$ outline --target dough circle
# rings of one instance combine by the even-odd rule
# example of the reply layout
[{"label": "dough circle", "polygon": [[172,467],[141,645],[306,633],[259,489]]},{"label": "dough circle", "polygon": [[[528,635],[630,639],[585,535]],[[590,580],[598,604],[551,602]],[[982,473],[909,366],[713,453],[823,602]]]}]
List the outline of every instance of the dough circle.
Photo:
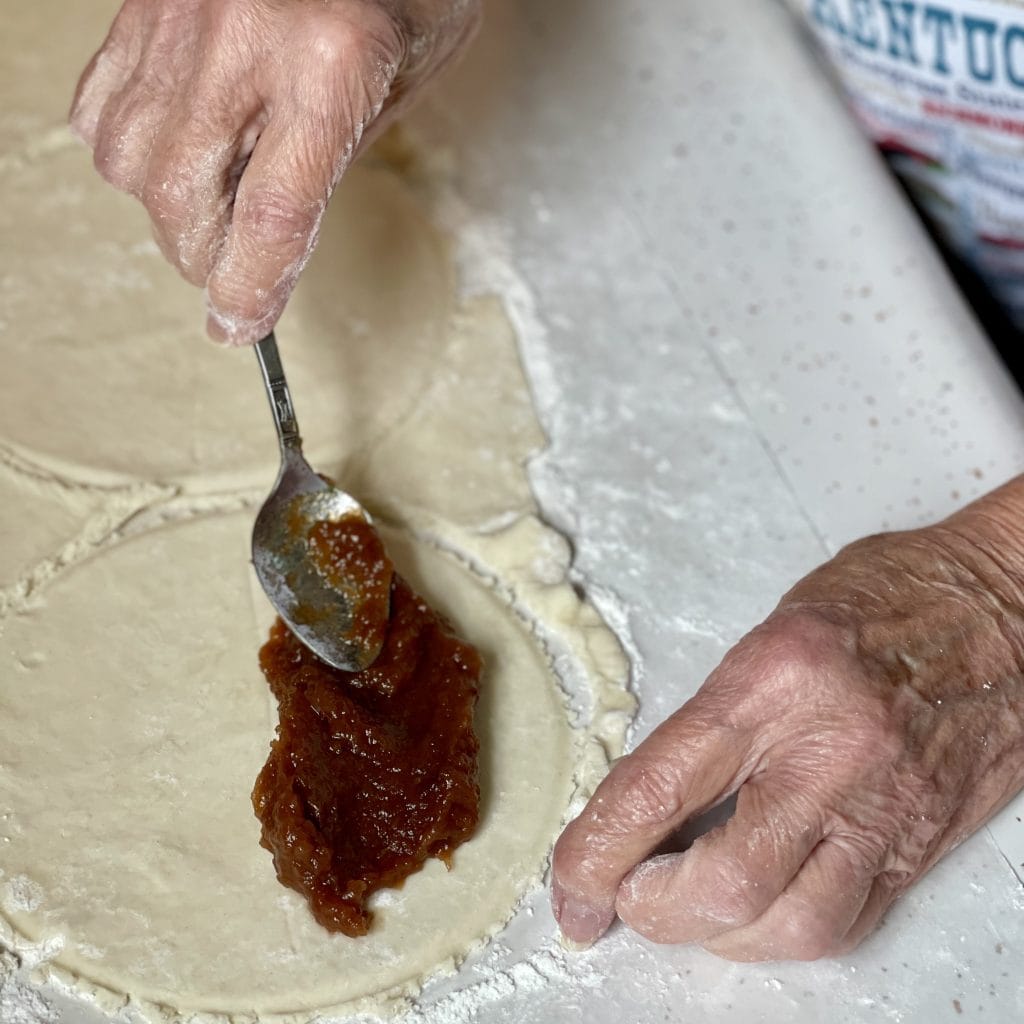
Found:
[{"label": "dough circle", "polygon": [[[188,483],[193,488],[270,485],[279,457],[253,354],[214,346],[203,336],[201,295],[177,277],[150,239],[145,213],[135,200],[115,192],[91,169],[87,153],[77,147],[50,152],[40,164],[0,171],[5,200],[0,206],[0,324],[5,324],[5,391],[12,398],[0,404],[0,437],[32,461],[90,479],[131,477]],[[325,216],[316,258],[309,264],[277,332],[309,459],[320,467],[371,444],[429,382],[432,369],[443,358],[448,324],[454,305],[454,280],[444,241],[397,178],[360,165],[351,170]],[[349,351],[360,348],[374,376],[388,385],[367,390],[351,378]],[[62,183],[40,196],[40,179]],[[47,381],[43,407],[39,382]]]},{"label": "dough circle", "polygon": [[66,940],[54,964],[104,989],[183,1011],[301,1015],[402,988],[501,925],[527,882],[537,874],[569,799],[577,754],[563,702],[537,641],[503,602],[453,558],[392,528],[383,532],[400,571],[482,651],[487,661],[477,722],[481,741],[482,821],[476,836],[456,852],[452,872],[433,860],[401,889],[380,893],[374,928],[363,940],[331,935],[316,925],[300,897],[278,885],[249,803],[250,788],[265,758],[276,717],[255,657],[270,615],[245,562],[250,516],[236,513],[179,522],[139,534],[78,565],[48,588],[43,612],[6,621],[0,676],[0,785],[3,913],[15,931],[35,942],[59,932]]}]

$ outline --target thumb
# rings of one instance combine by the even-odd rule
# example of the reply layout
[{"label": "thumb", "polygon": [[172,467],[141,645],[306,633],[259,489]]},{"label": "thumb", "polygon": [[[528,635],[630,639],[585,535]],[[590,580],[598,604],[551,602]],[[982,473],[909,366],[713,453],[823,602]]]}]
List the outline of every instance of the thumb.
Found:
[{"label": "thumb", "polygon": [[277,100],[268,123],[258,141],[238,186],[230,229],[207,282],[209,333],[219,340],[238,345],[255,342],[274,326],[315,246],[322,217],[334,187],[352,159],[366,125],[376,117],[389,91],[397,66],[385,60],[384,51],[372,48],[365,31],[344,24],[324,27],[320,35],[296,51],[306,59]]},{"label": "thumb", "polygon": [[826,833],[820,804],[793,773],[776,771],[755,776],[740,787],[735,812],[728,821],[697,839],[686,852],[655,857],[638,865],[625,879],[617,892],[617,913],[629,927],[653,941],[677,943],[702,941],[717,934],[752,923],[779,897]]},{"label": "thumb", "polygon": [[724,722],[724,716],[711,713],[700,693],[658,728],[632,754],[618,761],[577,819],[569,824],[555,846],[552,864],[552,897],[554,913],[564,937],[578,944],[591,944],[605,931],[615,917],[616,896],[622,879],[673,831],[735,791],[750,770],[752,735],[746,730]]}]

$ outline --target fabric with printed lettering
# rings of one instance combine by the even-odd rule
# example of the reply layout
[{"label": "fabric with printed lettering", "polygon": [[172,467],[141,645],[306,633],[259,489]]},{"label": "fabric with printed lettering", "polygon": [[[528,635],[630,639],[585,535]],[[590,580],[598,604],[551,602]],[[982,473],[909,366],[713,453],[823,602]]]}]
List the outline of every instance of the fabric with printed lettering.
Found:
[{"label": "fabric with printed lettering", "polygon": [[946,244],[977,271],[1018,327],[1024,329],[1024,5],[1006,0],[945,0],[928,4],[909,0],[788,0],[802,15],[839,75],[858,120],[876,142]]}]

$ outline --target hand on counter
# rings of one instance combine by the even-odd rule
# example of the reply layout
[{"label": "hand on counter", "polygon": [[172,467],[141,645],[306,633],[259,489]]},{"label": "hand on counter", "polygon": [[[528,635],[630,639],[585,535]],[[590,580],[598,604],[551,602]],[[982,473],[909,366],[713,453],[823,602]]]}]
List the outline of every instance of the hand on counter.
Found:
[{"label": "hand on counter", "polygon": [[[861,539],[798,583],[766,621],[741,640],[689,702],[614,768],[555,847],[552,900],[563,934],[581,944],[599,938],[617,914],[630,928],[658,943],[695,943],[732,960],[812,959],[848,951],[872,931],[893,901],[947,852],[980,826],[1024,784],[1024,476],[933,527]],[[736,814],[683,852],[650,856],[682,824],[736,792]]]},{"label": "hand on counter", "polygon": [[360,147],[469,39],[478,20],[479,0],[327,0],[321,3],[278,3],[271,0],[127,0],[78,83],[70,124],[93,150],[96,167],[107,181],[143,201],[163,253],[190,282],[208,289],[210,335],[235,345],[256,341],[275,324],[316,241],[318,226],[334,186]]}]

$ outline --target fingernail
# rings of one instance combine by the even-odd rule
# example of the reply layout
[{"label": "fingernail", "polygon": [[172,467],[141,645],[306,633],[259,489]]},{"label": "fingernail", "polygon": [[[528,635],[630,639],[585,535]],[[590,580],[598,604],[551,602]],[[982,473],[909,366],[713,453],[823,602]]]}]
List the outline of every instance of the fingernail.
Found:
[{"label": "fingernail", "polygon": [[218,345],[228,348],[238,348],[253,344],[268,332],[259,326],[260,322],[229,317],[211,310],[208,315],[206,323],[206,330],[211,339]]},{"label": "fingernail", "polygon": [[614,915],[603,915],[589,907],[579,903],[570,897],[560,894],[555,901],[554,912],[561,934],[563,944],[569,949],[583,950],[590,947],[608,927]]},{"label": "fingernail", "polygon": [[206,331],[209,337],[216,343],[226,347],[230,345],[229,336],[217,318],[212,315],[208,315],[206,322]]}]

